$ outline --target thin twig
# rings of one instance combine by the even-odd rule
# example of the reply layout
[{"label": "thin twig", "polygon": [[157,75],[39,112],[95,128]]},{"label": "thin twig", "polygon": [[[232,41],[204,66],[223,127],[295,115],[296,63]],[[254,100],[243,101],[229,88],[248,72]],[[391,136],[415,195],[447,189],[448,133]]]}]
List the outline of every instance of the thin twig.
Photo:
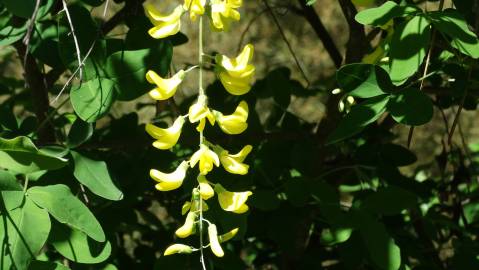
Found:
[{"label": "thin twig", "polygon": [[270,5],[269,4],[268,0],[263,0],[263,2],[266,7],[268,11],[271,15],[275,24],[277,27],[283,40],[286,44],[290,52],[293,57],[296,64],[303,77],[307,84],[308,88],[310,84],[310,81],[307,76],[300,63],[293,49],[284,32],[279,22]]},{"label": "thin twig", "polygon": [[240,50],[241,51],[244,39],[246,35],[246,34],[250,28],[257,19],[261,17],[261,15],[265,13],[265,12],[269,10],[266,8],[256,14],[248,23],[246,27],[242,32],[241,37],[240,35],[240,40],[238,44],[237,53],[239,54]]},{"label": "thin twig", "polygon": [[38,14],[41,1],[42,0],[36,0],[35,7],[31,18],[30,19],[28,29],[26,34],[23,40],[23,42],[26,46],[26,50],[23,61],[23,66],[26,66],[29,53],[29,49],[31,36],[32,35],[36,19],[36,18]]},{"label": "thin twig", "polygon": [[79,73],[80,81],[84,80],[83,79],[83,71],[82,66],[81,55],[80,48],[77,37],[76,36],[74,28],[69,11],[66,3],[65,0],[62,0],[63,8],[63,10],[66,14],[67,19],[71,30],[71,34],[73,35],[74,42],[77,56],[77,60],[79,65]]},{"label": "thin twig", "polygon": [[86,204],[88,205],[89,203],[89,199],[86,193],[86,191],[83,184],[80,184],[80,188],[81,188],[82,195]]}]

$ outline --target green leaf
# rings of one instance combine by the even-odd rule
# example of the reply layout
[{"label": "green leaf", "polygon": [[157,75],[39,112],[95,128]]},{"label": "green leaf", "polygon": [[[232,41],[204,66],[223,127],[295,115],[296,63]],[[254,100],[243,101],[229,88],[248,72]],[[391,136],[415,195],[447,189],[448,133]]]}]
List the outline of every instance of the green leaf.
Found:
[{"label": "green leaf", "polygon": [[388,1],[379,7],[367,9],[360,12],[355,17],[356,21],[364,25],[380,26],[384,25],[394,18],[409,15],[418,11],[417,7],[407,6],[400,6],[392,1]]},{"label": "green leaf", "polygon": [[410,20],[402,23],[394,33],[390,45],[390,77],[394,84],[401,84],[417,72],[423,61],[429,46],[431,33],[429,20],[422,16],[415,16]]},{"label": "green leaf", "polygon": [[[35,9],[36,0],[23,0],[20,2],[13,0],[2,0],[1,2],[5,5],[8,10],[16,16],[29,19],[31,18]],[[41,18],[46,14],[53,4],[55,0],[48,0],[46,1],[41,1],[41,3],[37,15],[37,19]]]},{"label": "green leaf", "polygon": [[332,133],[328,138],[328,144],[332,144],[340,141],[350,137],[360,132],[368,125],[376,121],[385,111],[389,100],[389,96],[385,95],[380,96],[369,99],[362,103],[352,107],[350,112],[339,122],[338,126]]},{"label": "green leaf", "polygon": [[358,213],[359,229],[365,245],[369,253],[371,261],[381,269],[386,270],[398,270],[401,265],[401,261],[400,248],[395,244],[394,240],[390,237],[383,224],[380,223],[367,214],[361,212]]},{"label": "green leaf", "polygon": [[20,173],[26,174],[43,170],[53,170],[61,168],[67,164],[67,160],[53,156],[37,148],[29,138],[21,136],[13,139],[6,139],[0,138],[0,167],[1,167]]},{"label": "green leaf", "polygon": [[464,17],[456,10],[452,9],[448,9],[440,12],[433,12],[429,15],[434,26],[438,28],[440,32],[446,35],[452,39],[451,43],[452,47],[456,48],[461,52],[474,58],[479,58],[479,40],[477,36],[470,30],[466,21]]},{"label": "green leaf", "polygon": [[36,204],[45,209],[57,220],[62,223],[68,224],[72,227],[84,232],[89,236],[95,240],[101,242],[105,242],[105,235],[99,223],[95,217],[90,211],[78,198],[73,195],[68,187],[61,184],[45,186],[44,187],[38,186],[33,187],[28,190],[28,195]]},{"label": "green leaf", "polygon": [[29,266],[28,270],[68,270],[71,269],[61,264],[53,262],[41,261],[32,261]]},{"label": "green leaf", "polygon": [[9,172],[4,170],[0,170],[0,191],[21,191],[22,189],[21,185],[17,182],[17,180],[14,175],[13,175]]},{"label": "green leaf", "polygon": [[72,90],[70,94],[72,105],[75,111],[81,119],[87,122],[94,122],[107,114],[115,98],[115,93],[113,89],[114,85],[114,82],[108,79],[100,78],[96,78],[85,83],[78,89]]},{"label": "green leaf", "polygon": [[109,258],[111,251],[111,245],[108,241],[101,243],[92,240],[85,234],[79,230],[73,229],[58,223],[54,223],[49,241],[61,255],[73,262],[89,264],[94,264],[102,262]]},{"label": "green leaf", "polygon": [[354,229],[350,228],[332,228],[330,229],[326,229],[322,231],[321,236],[321,243],[325,245],[333,245],[347,241],[350,237]]},{"label": "green leaf", "polygon": [[342,67],[337,71],[337,80],[340,87],[351,96],[362,98],[368,98],[382,95],[391,91],[394,87],[387,72],[379,66],[366,64],[350,64]]},{"label": "green leaf", "polygon": [[277,195],[274,191],[270,190],[255,190],[250,200],[250,205],[255,208],[265,211],[269,211],[277,209],[280,205],[280,201],[277,196]]},{"label": "green leaf", "polygon": [[67,146],[70,148],[75,148],[79,146],[90,139],[93,134],[94,130],[94,124],[86,122],[80,119],[77,119],[73,124],[68,134],[67,141]]},{"label": "green leaf", "polygon": [[110,176],[106,163],[103,161],[98,161],[90,159],[84,156],[77,152],[72,151],[71,153],[74,161],[74,175],[76,179],[87,187],[95,194],[104,198],[111,200],[121,200],[123,196],[122,192],[115,186]]},{"label": "green leaf", "polygon": [[398,94],[393,96],[387,106],[388,112],[390,112],[394,120],[401,124],[408,125],[416,126],[425,124],[429,122],[432,118],[433,114],[433,104],[431,99],[425,94],[417,89],[409,88],[402,91]]},{"label": "green leaf", "polygon": [[372,213],[386,215],[395,215],[399,214],[404,210],[414,208],[417,204],[417,197],[412,193],[406,190],[399,187],[393,186],[389,186],[380,190],[368,196],[361,204],[361,208]]},{"label": "green leaf", "polygon": [[0,46],[5,46],[10,45],[16,42],[22,38],[23,38],[27,30],[27,24],[23,24],[22,26],[16,27],[8,25],[0,30]]},{"label": "green leaf", "polygon": [[0,203],[2,215],[0,217],[0,240],[6,245],[2,245],[2,255],[0,269],[9,269],[12,265],[12,269],[27,269],[29,263],[39,252],[44,245],[48,237],[51,227],[50,219],[48,214],[45,210],[40,208],[27,197],[24,197],[23,191],[4,191],[0,193],[1,201]]},{"label": "green leaf", "polygon": [[118,94],[118,99],[120,100],[127,101],[132,100],[144,94],[155,87],[147,82],[145,78],[145,75],[148,70],[152,70],[156,72],[161,76],[166,76],[172,57],[172,46],[170,42],[160,41],[156,47],[150,49],[146,49],[126,51],[121,51],[114,53],[107,58],[106,65],[106,72],[109,78],[115,81],[115,89]]}]

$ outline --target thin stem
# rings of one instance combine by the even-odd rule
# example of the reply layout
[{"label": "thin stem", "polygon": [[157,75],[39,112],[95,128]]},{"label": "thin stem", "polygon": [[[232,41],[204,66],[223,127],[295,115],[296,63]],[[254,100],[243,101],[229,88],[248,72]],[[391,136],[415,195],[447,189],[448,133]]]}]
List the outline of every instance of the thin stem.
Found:
[{"label": "thin stem", "polygon": [[[199,21],[199,26],[198,49],[198,66],[199,68],[198,83],[199,99],[205,99],[205,92],[203,88],[203,54],[204,56],[203,47],[203,16],[200,16]],[[200,256],[200,260],[203,270],[206,270],[204,254],[203,241],[203,205],[203,201],[201,195],[199,195],[199,224]],[[200,146],[204,141],[203,129],[199,132],[200,134]]]},{"label": "thin stem", "polygon": [[77,60],[79,65],[79,73],[80,81],[82,81],[83,77],[83,71],[82,67],[83,65],[81,59],[81,55],[79,43],[75,32],[71,17],[66,3],[65,0],[62,0],[63,7],[63,11],[64,10],[70,27],[74,42],[77,56]]}]

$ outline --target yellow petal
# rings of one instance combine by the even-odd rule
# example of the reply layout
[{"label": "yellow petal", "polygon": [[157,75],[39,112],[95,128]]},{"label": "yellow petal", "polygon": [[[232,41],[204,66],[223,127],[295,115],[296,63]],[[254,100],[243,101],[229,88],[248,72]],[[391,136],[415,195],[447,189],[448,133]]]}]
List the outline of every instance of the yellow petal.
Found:
[{"label": "yellow petal", "polygon": [[236,229],[233,229],[227,233],[219,236],[218,238],[220,243],[225,242],[231,239],[236,235],[239,230],[239,228],[234,228]]},{"label": "yellow petal", "polygon": [[165,150],[171,148],[178,142],[184,122],[184,118],[180,115],[175,121],[171,127],[164,129],[158,127],[152,124],[146,124],[146,132],[151,136],[157,140],[153,144],[153,146],[159,149]]},{"label": "yellow petal", "polygon": [[241,101],[232,115],[224,115],[218,112],[217,120],[220,127],[225,133],[233,135],[242,133],[243,131],[247,129],[248,123],[247,125],[248,111],[248,105],[245,101]]},{"label": "yellow petal", "polygon": [[203,15],[205,11],[205,8],[206,0],[185,0],[183,7],[184,9],[189,11],[190,13],[190,19],[193,21],[195,21],[197,17],[198,16]]},{"label": "yellow petal", "polygon": [[157,87],[149,92],[149,94],[153,99],[158,100],[165,100],[171,98],[176,92],[178,87],[184,79],[185,75],[185,71],[181,70],[175,74],[175,75],[168,79],[161,78],[155,71],[149,70],[146,75],[147,81],[152,84],[156,84]]},{"label": "yellow petal", "polygon": [[238,192],[231,192],[226,190],[219,184],[215,184],[215,190],[218,195],[218,200],[220,205],[223,210],[238,213],[242,213],[247,212],[248,208],[245,204],[248,198],[248,197],[252,195],[252,191]]},{"label": "yellow petal", "polygon": [[199,175],[197,178],[197,179],[199,183],[199,192],[203,200],[207,200],[212,197],[214,196],[214,191],[213,189],[204,175]]},{"label": "yellow petal", "polygon": [[219,74],[219,78],[221,82],[225,88],[230,94],[235,95],[243,95],[247,93],[251,90],[251,79],[253,79],[249,77],[243,78],[237,78],[233,77],[226,72],[220,72]]},{"label": "yellow petal", "polygon": [[212,224],[211,223],[208,227],[208,233],[210,244],[211,249],[213,253],[214,254],[218,257],[222,257],[224,256],[224,252],[219,242],[218,238],[216,225]]},{"label": "yellow petal", "polygon": [[170,245],[166,250],[165,249],[164,256],[181,253],[186,254],[192,253],[194,250],[194,248],[193,247],[182,244],[172,244],[174,245]]},{"label": "yellow petal", "polygon": [[236,174],[243,175],[247,174],[249,169],[249,165],[243,163],[244,160],[251,151],[252,150],[252,146],[251,145],[247,145],[239,152],[237,154],[231,155],[228,151],[224,150],[220,153],[220,159],[221,163],[225,170],[233,174]]},{"label": "yellow petal", "polygon": [[193,231],[196,218],[196,213],[190,212],[189,212],[186,218],[184,225],[177,229],[175,233],[178,237],[183,238],[185,238],[191,235]]},{"label": "yellow petal", "polygon": [[154,169],[150,169],[150,177],[159,183],[155,186],[157,190],[164,191],[168,191],[173,190],[181,186],[184,179],[186,175],[186,172],[188,168],[188,163],[184,160],[177,168],[174,172],[170,173],[164,173]]},{"label": "yellow petal", "polygon": [[151,4],[145,4],[144,8],[146,14],[150,21],[154,26],[148,32],[152,37],[158,39],[167,37],[175,34],[179,32],[181,27],[181,22],[180,18],[184,11],[181,5],[176,8],[173,12],[167,15],[162,14]]},{"label": "yellow petal", "polygon": [[205,175],[212,170],[214,165],[218,167],[220,163],[220,161],[218,155],[213,151],[209,149],[206,145],[202,144],[201,146],[200,144],[200,149],[194,153],[190,159],[190,166],[193,168],[199,162],[199,166],[200,174]]}]

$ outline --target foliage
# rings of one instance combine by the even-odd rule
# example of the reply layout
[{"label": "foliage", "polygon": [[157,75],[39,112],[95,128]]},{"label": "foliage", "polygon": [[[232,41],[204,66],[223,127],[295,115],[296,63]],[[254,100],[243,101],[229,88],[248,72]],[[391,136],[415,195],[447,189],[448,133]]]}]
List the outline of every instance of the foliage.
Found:
[{"label": "foliage", "polygon": [[[178,239],[178,228],[189,222],[188,233],[211,238],[208,242],[216,248],[203,250],[207,269],[479,269],[478,223],[478,145],[467,141],[459,125],[464,110],[477,111],[479,84],[478,0],[454,0],[451,8],[444,8],[444,1],[338,1],[350,29],[342,65],[333,78],[319,77],[311,84],[294,79],[297,66],[285,67],[267,66],[268,74],[258,73],[251,88],[249,68],[233,71],[224,64],[227,57],[216,52],[204,51],[211,62],[198,61],[202,71],[216,74],[201,93],[183,99],[172,96],[180,85],[174,81],[197,68],[183,68],[184,73],[173,71],[174,50],[189,43],[188,37],[180,32],[180,20],[173,15],[167,26],[175,30],[164,36],[164,21],[145,17],[142,0],[114,0],[117,9],[108,19],[91,11],[110,10],[113,1],[93,0],[66,1],[58,0],[0,0],[0,22],[1,70],[9,65],[21,70],[19,77],[2,71],[0,77],[0,269],[34,270],[51,269],[201,269],[198,238]],[[160,192],[148,175],[151,168],[163,172],[173,172],[196,153],[200,139],[202,145],[233,159],[219,144],[232,153],[252,150],[248,157],[241,155],[241,176],[223,168],[208,169],[207,164],[199,165],[201,174],[213,180],[217,196],[240,196],[243,203],[248,199],[249,210],[241,207],[242,215],[228,210],[224,197],[208,201],[208,211],[199,211],[215,225],[203,229],[196,220],[183,216],[193,206],[183,203],[195,200],[195,188],[206,182],[190,170],[170,192]],[[321,18],[313,11],[323,3],[314,0],[276,1],[272,7],[265,0],[267,13],[279,16],[283,8],[302,15],[326,44],[325,35],[342,33],[322,31]],[[291,104],[296,99],[325,103],[326,114],[315,123],[306,122],[293,112]],[[204,11],[199,7],[187,15],[198,23],[202,14],[210,17],[214,31],[228,30],[235,35],[235,12],[215,16],[208,5]],[[413,142],[419,131],[439,140],[436,152],[420,153]],[[216,120],[216,126],[206,124],[207,112],[194,121],[191,106],[201,103],[202,96],[208,96],[207,108]],[[148,135],[173,124],[181,118],[181,131],[169,130],[168,139],[158,137],[151,148],[152,139]],[[240,113],[246,107],[248,121],[227,125],[223,117]],[[435,134],[429,128],[436,118],[444,119],[444,134]],[[135,105],[134,110],[123,110],[120,116],[112,112],[125,100]],[[140,111],[145,108],[157,111],[144,125]],[[110,35],[116,27],[127,30],[121,36]],[[171,78],[165,85],[170,89],[160,89],[159,79]],[[238,1],[228,0],[229,8],[236,11]],[[184,123],[183,118],[199,124],[200,128]],[[252,55],[252,48],[247,45],[244,55]],[[142,99],[148,92],[156,101]],[[265,102],[273,104],[269,109],[259,106]],[[453,112],[452,120],[447,118],[445,112]],[[287,36],[301,39],[298,32]]]}]

